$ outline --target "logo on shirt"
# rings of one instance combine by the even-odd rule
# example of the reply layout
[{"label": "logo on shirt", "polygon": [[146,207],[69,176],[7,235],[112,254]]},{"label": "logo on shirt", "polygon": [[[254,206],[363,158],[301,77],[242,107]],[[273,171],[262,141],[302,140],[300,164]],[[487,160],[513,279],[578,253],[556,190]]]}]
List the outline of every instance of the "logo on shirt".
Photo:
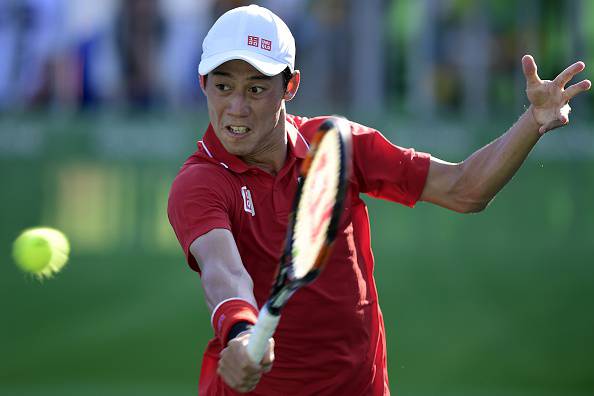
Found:
[{"label": "logo on shirt", "polygon": [[243,200],[244,207],[244,211],[251,214],[253,216],[255,216],[255,210],[252,199],[250,190],[245,186],[241,187],[241,192]]}]

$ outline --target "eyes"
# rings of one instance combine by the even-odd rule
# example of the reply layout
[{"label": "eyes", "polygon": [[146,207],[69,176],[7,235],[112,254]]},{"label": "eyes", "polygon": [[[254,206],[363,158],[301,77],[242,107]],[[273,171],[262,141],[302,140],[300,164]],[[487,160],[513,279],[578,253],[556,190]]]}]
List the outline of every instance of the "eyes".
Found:
[{"label": "eyes", "polygon": [[248,89],[248,90],[250,93],[257,94],[264,92],[265,88],[260,86],[253,86]]},{"label": "eyes", "polygon": [[[249,86],[247,89],[248,93],[255,95],[261,94],[262,93],[266,91],[266,88],[262,86],[252,85],[254,86]],[[232,88],[231,87],[230,85],[222,83],[218,83],[214,85],[218,91],[225,93],[230,92]]]},{"label": "eyes", "polygon": [[230,87],[229,86],[225,84],[221,84],[219,83],[220,84],[215,84],[215,86],[218,90],[222,92],[229,91],[230,89]]}]

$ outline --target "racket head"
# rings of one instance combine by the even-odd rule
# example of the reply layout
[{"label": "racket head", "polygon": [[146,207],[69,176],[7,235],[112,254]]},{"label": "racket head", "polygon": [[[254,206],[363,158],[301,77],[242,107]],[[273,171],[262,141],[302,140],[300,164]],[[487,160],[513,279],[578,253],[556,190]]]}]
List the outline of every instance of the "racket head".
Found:
[{"label": "racket head", "polygon": [[315,278],[326,261],[331,251],[332,244],[336,236],[345,198],[350,170],[351,144],[351,134],[350,125],[346,119],[334,116],[328,119],[321,125],[311,141],[309,151],[301,166],[301,175],[302,181],[299,187],[291,225],[292,232],[289,237],[290,255],[288,277],[292,281],[310,282]]}]

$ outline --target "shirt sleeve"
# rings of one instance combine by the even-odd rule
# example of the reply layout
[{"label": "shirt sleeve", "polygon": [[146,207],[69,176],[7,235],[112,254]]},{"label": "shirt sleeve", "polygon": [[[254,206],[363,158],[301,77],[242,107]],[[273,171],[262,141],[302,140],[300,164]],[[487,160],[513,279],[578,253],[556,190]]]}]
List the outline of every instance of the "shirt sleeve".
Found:
[{"label": "shirt sleeve", "polygon": [[193,270],[200,272],[197,262],[190,252],[190,245],[199,237],[216,228],[231,229],[231,224],[229,212],[231,205],[229,194],[225,194],[224,185],[225,178],[221,178],[220,174],[209,165],[193,165],[184,169],[178,174],[173,183],[170,191],[168,203],[168,215],[170,223],[185,254],[187,262]]},{"label": "shirt sleeve", "polygon": [[353,136],[353,176],[359,187],[359,191],[374,197],[397,202],[407,206],[413,207],[420,197],[426,182],[430,161],[430,154],[422,153],[409,148],[405,149],[390,143],[379,131],[351,122]]}]

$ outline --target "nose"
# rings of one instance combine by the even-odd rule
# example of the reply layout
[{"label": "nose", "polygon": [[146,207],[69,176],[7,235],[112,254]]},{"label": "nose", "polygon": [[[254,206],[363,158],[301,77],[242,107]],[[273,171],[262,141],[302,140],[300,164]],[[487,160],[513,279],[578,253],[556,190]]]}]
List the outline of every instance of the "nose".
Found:
[{"label": "nose", "polygon": [[246,117],[249,113],[249,106],[248,99],[244,93],[240,92],[235,92],[229,99],[228,108],[227,108],[229,115],[237,117]]}]

